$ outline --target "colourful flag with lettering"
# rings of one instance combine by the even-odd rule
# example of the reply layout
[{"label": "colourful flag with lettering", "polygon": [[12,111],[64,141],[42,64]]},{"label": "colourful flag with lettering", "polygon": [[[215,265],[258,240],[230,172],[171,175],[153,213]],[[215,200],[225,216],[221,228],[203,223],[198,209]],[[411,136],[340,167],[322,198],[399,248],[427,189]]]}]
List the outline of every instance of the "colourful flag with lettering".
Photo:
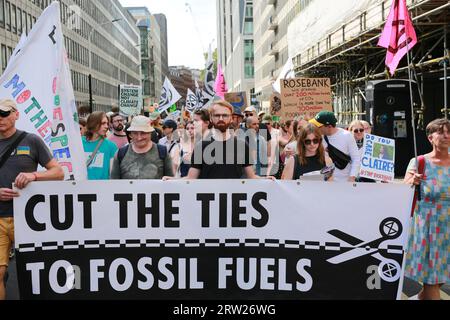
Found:
[{"label": "colourful flag with lettering", "polygon": [[223,72],[221,65],[219,63],[218,67],[217,74],[215,82],[215,94],[223,99],[224,99],[225,95],[228,91],[228,89]]},{"label": "colourful flag with lettering", "polygon": [[[16,128],[35,134],[43,140],[52,152],[53,156],[64,169],[66,180],[87,180],[86,160],[79,129],[77,109],[72,84],[68,58],[65,48],[60,16],[60,3],[55,1],[45,9],[27,36],[23,35],[17,45],[5,71],[0,78],[0,97],[11,99],[16,102],[20,115],[16,123]],[[20,150],[21,155],[30,151]],[[37,56],[40,63],[36,63]]]},{"label": "colourful flag with lettering", "polygon": [[408,9],[406,4],[406,0],[394,0],[385,27],[378,43],[378,45],[387,49],[386,64],[392,76],[394,74],[401,60],[405,55],[410,50],[417,44],[417,38],[412,21],[409,15]]}]

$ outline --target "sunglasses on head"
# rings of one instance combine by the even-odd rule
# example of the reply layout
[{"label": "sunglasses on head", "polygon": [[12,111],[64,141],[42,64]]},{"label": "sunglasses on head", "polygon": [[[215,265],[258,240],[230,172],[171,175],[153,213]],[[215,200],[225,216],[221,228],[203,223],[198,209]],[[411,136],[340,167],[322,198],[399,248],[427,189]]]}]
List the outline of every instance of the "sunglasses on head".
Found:
[{"label": "sunglasses on head", "polygon": [[12,110],[8,111],[4,111],[0,110],[0,117],[3,118],[9,117],[12,112]]},{"label": "sunglasses on head", "polygon": [[304,141],[305,145],[309,145],[314,144],[316,145],[320,143],[320,140],[318,139],[307,139]]},{"label": "sunglasses on head", "polygon": [[355,133],[362,133],[366,130],[362,129],[356,129],[352,131]]}]

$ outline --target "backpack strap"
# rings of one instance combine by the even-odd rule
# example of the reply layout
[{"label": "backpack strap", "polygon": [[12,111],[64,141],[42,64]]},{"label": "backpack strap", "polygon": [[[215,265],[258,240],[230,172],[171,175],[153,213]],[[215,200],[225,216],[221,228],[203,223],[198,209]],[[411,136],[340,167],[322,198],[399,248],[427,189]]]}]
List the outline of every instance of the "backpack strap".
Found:
[{"label": "backpack strap", "polygon": [[167,157],[167,153],[168,154],[166,146],[165,146],[158,144],[157,145],[159,156],[159,157],[163,162],[163,176],[167,175],[166,174],[165,169],[165,161]]},{"label": "backpack strap", "polygon": [[119,149],[117,156],[118,157],[119,165],[120,165],[125,156],[129,149],[129,144]]}]

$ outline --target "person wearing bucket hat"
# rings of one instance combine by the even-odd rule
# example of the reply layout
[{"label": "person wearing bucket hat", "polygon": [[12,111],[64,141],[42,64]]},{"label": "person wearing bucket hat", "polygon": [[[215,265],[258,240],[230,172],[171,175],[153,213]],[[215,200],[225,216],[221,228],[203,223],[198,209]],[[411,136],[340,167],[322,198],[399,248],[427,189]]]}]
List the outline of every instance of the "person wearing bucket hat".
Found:
[{"label": "person wearing bucket hat", "polygon": [[324,138],[323,144],[329,155],[333,161],[336,167],[334,174],[334,181],[341,182],[349,181],[350,182],[355,182],[360,166],[360,154],[355,140],[352,134],[348,131],[337,127],[337,119],[334,113],[330,111],[321,111],[312,119],[309,122],[319,128]]},{"label": "person wearing bucket hat", "polygon": [[126,130],[130,133],[131,139],[131,143],[121,148],[118,152],[114,159],[112,171],[111,175],[112,179],[127,179],[131,180],[140,179],[160,179],[165,176],[173,176],[172,162],[165,146],[154,143],[151,138],[151,134],[156,131],[151,125],[151,120],[144,116],[135,116],[131,122],[130,127]]}]

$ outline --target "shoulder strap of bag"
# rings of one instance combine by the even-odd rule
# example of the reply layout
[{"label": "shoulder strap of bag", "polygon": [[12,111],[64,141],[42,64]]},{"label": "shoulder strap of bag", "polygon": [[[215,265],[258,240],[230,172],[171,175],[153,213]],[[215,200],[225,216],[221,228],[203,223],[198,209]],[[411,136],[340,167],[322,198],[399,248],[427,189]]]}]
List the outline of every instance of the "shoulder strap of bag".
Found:
[{"label": "shoulder strap of bag", "polygon": [[105,139],[102,137],[97,144],[96,147],[88,160],[86,164],[87,168],[91,165],[95,158],[95,157],[99,150]]},{"label": "shoulder strap of bag", "polygon": [[167,175],[166,174],[165,169],[165,161],[167,157],[167,150],[166,146],[162,146],[164,145],[157,144],[158,151],[160,159],[163,160],[163,176]]},{"label": "shoulder strap of bag", "polygon": [[299,160],[300,162],[299,156],[297,153],[294,157],[294,167],[293,180],[294,180],[298,179],[297,174],[296,175],[298,169],[300,165]]},{"label": "shoulder strap of bag", "polygon": [[0,170],[9,158],[10,158],[13,151],[13,150],[17,148],[17,147],[25,137],[27,134],[27,132],[22,132],[5,150],[2,154],[0,160]]},{"label": "shoulder strap of bag", "polygon": [[[417,201],[421,201],[421,196],[420,185],[416,185],[418,186],[415,186],[415,191],[412,205],[411,212],[411,218],[414,214],[414,213]],[[418,162],[418,174],[424,174],[425,172],[425,158],[422,154],[421,156],[419,156],[417,160]]]}]

